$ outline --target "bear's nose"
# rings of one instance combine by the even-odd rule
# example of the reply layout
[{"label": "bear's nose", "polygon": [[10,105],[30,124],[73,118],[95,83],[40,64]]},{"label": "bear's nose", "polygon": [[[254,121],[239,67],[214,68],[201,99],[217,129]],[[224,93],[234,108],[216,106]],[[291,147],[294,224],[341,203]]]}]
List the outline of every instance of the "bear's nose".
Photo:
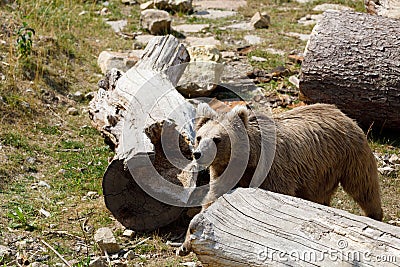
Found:
[{"label": "bear's nose", "polygon": [[193,154],[194,157],[197,161],[201,156],[201,152],[197,151],[196,150]]}]

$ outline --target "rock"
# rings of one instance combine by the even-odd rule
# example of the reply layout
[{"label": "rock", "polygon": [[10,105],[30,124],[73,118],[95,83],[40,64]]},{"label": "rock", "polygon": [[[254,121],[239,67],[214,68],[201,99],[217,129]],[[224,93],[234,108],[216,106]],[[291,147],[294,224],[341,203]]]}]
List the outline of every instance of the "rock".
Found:
[{"label": "rock", "polygon": [[180,266],[194,267],[198,266],[196,264],[196,262],[185,262],[180,264],[182,265]]},{"label": "rock", "polygon": [[103,251],[105,251],[110,254],[116,253],[120,251],[120,248],[110,228],[104,227],[103,228],[99,228],[96,232],[94,236],[95,241]]},{"label": "rock", "polygon": [[48,265],[40,262],[34,262],[30,264],[29,267],[48,267]]},{"label": "rock", "polygon": [[141,27],[147,30],[152,34],[156,35],[157,34],[161,34],[161,35],[169,33],[171,30],[171,19],[167,11],[152,9],[148,9],[141,12],[140,23]]},{"label": "rock", "polygon": [[135,258],[135,252],[133,250],[129,250],[128,252],[124,254],[123,258],[129,260],[131,260]]},{"label": "rock", "polygon": [[[211,9],[207,10],[197,11],[192,15],[195,17],[207,19],[218,19],[225,18],[237,15],[237,12],[233,11],[218,10],[214,10]],[[221,2],[223,2],[222,0]]]},{"label": "rock", "polygon": [[97,62],[103,74],[105,74],[112,69],[115,68],[125,72],[135,65],[138,61],[139,59],[140,58],[133,54],[135,53],[122,52],[102,51],[99,56]]},{"label": "rock", "polygon": [[110,25],[113,30],[117,33],[121,32],[123,29],[127,24],[127,20],[120,20],[116,21],[106,21],[106,24]]},{"label": "rock", "polygon": [[288,80],[289,80],[289,82],[295,86],[297,88],[299,88],[299,80],[297,76],[291,75],[293,76],[290,76]]},{"label": "rock", "polygon": [[146,46],[151,39],[155,37],[152,35],[147,34],[145,35],[139,35],[135,37],[135,39],[136,41],[144,46]]},{"label": "rock", "polygon": [[109,12],[108,8],[104,7],[104,9],[103,7],[99,13],[101,16],[105,16],[109,14]]},{"label": "rock", "polygon": [[170,0],[168,1],[170,6],[169,5],[170,10],[174,11],[175,12],[189,13],[193,12],[192,0]]},{"label": "rock", "polygon": [[258,62],[263,62],[267,61],[267,59],[262,57],[253,56],[252,55],[251,60]]},{"label": "rock", "polygon": [[294,0],[297,2],[301,4],[305,4],[314,2],[316,0]]},{"label": "rock", "polygon": [[309,14],[304,17],[300,18],[298,21],[298,23],[305,26],[312,25],[313,25],[321,21],[323,16],[322,14],[312,15]]},{"label": "rock", "polygon": [[0,259],[4,259],[8,258],[11,254],[11,249],[9,247],[2,245],[0,245]]},{"label": "rock", "polygon": [[247,35],[243,37],[245,38],[244,39],[248,44],[253,45],[257,45],[262,43],[263,41],[264,40],[260,37],[255,35]]},{"label": "rock", "polygon": [[74,116],[79,115],[79,113],[78,109],[75,108],[75,107],[71,107],[67,109],[67,114],[70,115]]},{"label": "rock", "polygon": [[242,7],[247,5],[247,1],[245,0],[198,0],[194,0],[193,2],[193,6],[197,7],[197,9],[210,9],[231,10],[238,10],[239,7]]},{"label": "rock", "polygon": [[39,212],[41,214],[46,217],[46,218],[51,217],[51,213],[43,209],[40,209]]},{"label": "rock", "polygon": [[210,27],[210,25],[208,24],[181,24],[183,25],[179,25],[173,26],[173,29],[178,32],[191,33],[197,33],[202,31],[205,29]]},{"label": "rock", "polygon": [[90,260],[89,267],[107,267],[109,266],[106,258],[104,257],[96,257],[96,258],[91,261]]},{"label": "rock", "polygon": [[97,192],[93,191],[89,191],[86,195],[87,199],[95,199],[99,197],[99,194]]},{"label": "rock", "polygon": [[378,168],[379,173],[381,173],[383,175],[388,176],[392,174],[395,170],[395,169],[389,166],[383,166],[385,167]]},{"label": "rock", "polygon": [[344,11],[349,10],[353,10],[355,9],[342,5],[338,4],[334,4],[324,3],[325,4],[320,4],[316,6],[311,10],[315,11],[319,11],[324,12],[328,10]]},{"label": "rock", "polygon": [[73,94],[71,96],[72,99],[78,102],[82,102],[85,98],[82,92],[78,91]]},{"label": "rock", "polygon": [[400,2],[397,0],[365,0],[364,2],[368,13],[372,14],[386,17],[396,19],[400,19]]},{"label": "rock", "polygon": [[47,182],[43,181],[39,181],[38,186],[41,187],[51,188],[49,184]]},{"label": "rock", "polygon": [[388,161],[392,164],[400,164],[400,156],[399,158],[396,154],[392,154]]},{"label": "rock", "polygon": [[284,34],[287,36],[294,37],[295,37],[301,40],[302,41],[308,41],[310,38],[310,34],[305,34],[293,32],[289,32]]},{"label": "rock", "polygon": [[155,10],[156,9],[169,11],[170,9],[169,1],[167,0],[153,0]]},{"label": "rock", "polygon": [[296,54],[288,55],[288,59],[293,62],[299,64],[301,64],[304,59],[304,56],[301,52],[300,54]]},{"label": "rock", "polygon": [[137,1],[135,0],[121,0],[121,3],[127,5],[133,5],[137,4]]},{"label": "rock", "polygon": [[194,46],[211,45],[221,45],[221,42],[213,37],[188,37],[183,41],[188,44],[190,45],[188,46]]},{"label": "rock", "polygon": [[239,59],[235,52],[231,51],[225,51],[221,52],[221,55],[223,59],[237,60]]},{"label": "rock", "polygon": [[125,229],[122,235],[126,237],[131,238],[135,235],[135,231],[129,229]]},{"label": "rock", "polygon": [[35,159],[37,158],[31,157],[27,157],[25,161],[29,164],[35,164],[37,160]]},{"label": "rock", "polygon": [[270,16],[265,13],[256,12],[251,19],[250,24],[256,29],[268,28],[270,25]]},{"label": "rock", "polygon": [[152,9],[154,8],[154,1],[152,0],[150,1],[148,1],[144,3],[140,4],[140,8],[141,10]]},{"label": "rock", "polygon": [[[252,25],[250,23],[244,22],[240,22],[242,23],[237,23],[229,25],[225,27],[227,29],[231,29],[238,30],[249,31],[254,29]],[[219,28],[222,29],[223,29],[223,28]]]},{"label": "rock", "polygon": [[215,46],[207,45],[203,45],[199,46],[188,47],[188,51],[191,59],[191,61],[186,68],[185,71],[177,85],[177,90],[183,95],[187,97],[193,97],[208,96],[216,87],[216,86],[220,81],[224,65],[217,63],[221,61],[221,55],[219,51]]}]

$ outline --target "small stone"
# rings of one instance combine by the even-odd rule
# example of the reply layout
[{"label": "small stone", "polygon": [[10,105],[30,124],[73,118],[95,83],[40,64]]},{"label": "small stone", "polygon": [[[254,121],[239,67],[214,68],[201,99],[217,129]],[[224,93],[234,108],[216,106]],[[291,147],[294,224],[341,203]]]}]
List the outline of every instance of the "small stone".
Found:
[{"label": "small stone", "polygon": [[153,1],[148,1],[144,3],[140,4],[140,9],[142,10],[153,9],[154,7],[154,1],[152,0]]},{"label": "small stone", "polygon": [[324,12],[329,10],[342,11],[350,11],[355,9],[342,5],[338,4],[334,4],[324,3],[325,4],[320,4],[314,7],[313,10],[314,11],[319,11]]},{"label": "small stone", "polygon": [[270,18],[268,14],[258,12],[254,14],[254,15],[251,19],[250,24],[256,29],[268,28],[270,24]]},{"label": "small stone", "polygon": [[135,65],[138,61],[139,59],[138,57],[126,52],[125,53],[121,52],[103,51],[102,51],[99,56],[97,62],[99,66],[103,73],[104,74],[105,74],[109,71],[114,68],[125,72]]},{"label": "small stone", "polygon": [[80,102],[84,100],[84,96],[82,92],[78,91],[73,94],[72,95],[72,99],[78,102]]},{"label": "small stone", "polygon": [[196,267],[196,262],[185,262],[180,264],[183,266],[192,267]]},{"label": "small stone", "polygon": [[40,262],[34,262],[29,265],[31,267],[48,267],[48,265]]},{"label": "small stone", "polygon": [[288,55],[288,59],[293,62],[296,63],[301,64],[304,59],[304,56],[301,54],[294,54],[292,55]]},{"label": "small stone", "polygon": [[267,60],[268,59],[261,57],[253,56],[252,55],[251,60],[258,62],[266,62]]},{"label": "small stone", "polygon": [[11,254],[11,249],[9,247],[2,245],[0,245],[0,259],[9,257]]},{"label": "small stone", "polygon": [[102,4],[102,5],[107,7],[108,6],[110,5],[109,1],[104,1]]},{"label": "small stone", "polygon": [[221,42],[213,37],[194,37],[190,36],[185,39],[184,40],[185,43],[189,44],[189,46],[194,46],[211,45],[221,45]]},{"label": "small stone", "polygon": [[195,6],[199,9],[207,9],[226,10],[238,10],[239,8],[247,5],[247,1],[245,0],[226,0],[220,1],[216,0],[213,0],[209,1],[193,1]]},{"label": "small stone", "polygon": [[168,12],[161,10],[152,9],[148,9],[141,12],[140,23],[141,27],[147,30],[152,34],[157,35],[157,34],[161,34],[161,35],[169,33],[171,30],[171,21],[172,21]]},{"label": "small stone", "polygon": [[106,21],[106,24],[110,25],[111,27],[114,31],[114,32],[118,33],[122,31],[125,26],[127,26],[127,20],[119,20],[115,21]]},{"label": "small stone", "polygon": [[202,31],[205,29],[210,27],[210,25],[208,24],[181,24],[183,25],[179,25],[173,26],[173,29],[178,32],[191,33],[197,33]]},{"label": "small stone", "polygon": [[260,37],[255,35],[247,35],[243,37],[245,38],[244,39],[248,44],[253,45],[257,45],[262,43],[263,41],[264,40]]},{"label": "small stone", "polygon": [[149,34],[145,34],[143,35],[139,35],[135,37],[135,40],[139,43],[145,46],[146,45],[147,45],[149,41],[153,38],[154,38],[154,36]]},{"label": "small stone", "polygon": [[62,206],[66,203],[62,201],[58,201],[60,202],[56,202],[56,205],[61,206]]},{"label": "small stone", "polygon": [[104,257],[96,257],[96,258],[92,260],[89,264],[89,267],[107,267],[109,266],[106,258]]},{"label": "small stone", "polygon": [[51,213],[43,209],[41,209],[40,208],[39,213],[48,218],[49,217],[51,217]]},{"label": "small stone", "polygon": [[191,13],[193,11],[192,0],[169,0],[170,9],[175,12]]},{"label": "small stone", "polygon": [[87,11],[82,11],[77,15],[80,16],[84,15],[88,13]]},{"label": "small stone", "polygon": [[103,251],[105,251],[110,254],[116,253],[120,251],[120,248],[113,234],[111,229],[106,227],[102,227],[104,228],[99,228],[96,232],[94,236],[95,241]]},{"label": "small stone", "polygon": [[70,115],[74,116],[79,115],[79,113],[78,109],[74,107],[71,107],[67,109],[67,114]]},{"label": "small stone", "polygon": [[135,258],[135,252],[133,250],[129,250],[128,252],[124,254],[123,258],[129,260],[131,260]]},{"label": "small stone", "polygon": [[301,40],[302,41],[308,41],[310,38],[310,34],[304,34],[293,32],[289,32],[284,34],[291,37],[295,37]]},{"label": "small stone", "polygon": [[30,104],[24,101],[23,101],[19,104],[21,104],[21,106],[27,109],[30,109]]},{"label": "small stone", "polygon": [[323,17],[323,15],[321,14],[316,14],[318,15],[312,14],[314,15],[306,15],[306,16],[299,19],[298,22],[300,24],[306,26],[313,25],[321,21]]},{"label": "small stone", "polygon": [[396,226],[400,226],[400,219],[396,219],[398,220],[389,220],[388,223],[389,224]]},{"label": "small stone", "polygon": [[294,76],[290,76],[288,80],[289,80],[289,82],[295,86],[297,88],[299,88],[299,81],[298,77],[293,75]]},{"label": "small stone", "polygon": [[137,1],[133,0],[121,0],[121,3],[127,5],[133,5],[137,4]]},{"label": "small stone", "polygon": [[50,186],[47,182],[43,181],[39,181],[38,186],[41,187],[45,187],[50,188]]},{"label": "small stone", "polygon": [[100,14],[101,16],[105,16],[108,15],[109,11],[108,8],[105,7],[101,9]]},{"label": "small stone", "polygon": [[36,159],[36,158],[31,157],[27,157],[26,160],[27,163],[30,164],[35,164],[37,160]]},{"label": "small stone", "polygon": [[237,23],[229,25],[225,27],[221,27],[220,29],[222,30],[229,29],[240,30],[247,31],[254,30],[253,26],[249,23],[245,22],[240,22],[242,23]]},{"label": "small stone", "polygon": [[122,235],[126,237],[131,238],[135,235],[135,231],[129,229],[125,229]]},{"label": "small stone", "polygon": [[396,154],[392,154],[390,158],[387,160],[392,164],[400,164],[400,156],[399,158]]},{"label": "small stone", "polygon": [[99,197],[99,194],[97,192],[93,191],[89,191],[86,195],[87,198],[90,199],[95,199]]},{"label": "small stone", "polygon": [[66,170],[64,169],[60,169],[58,172],[58,174],[65,174],[66,172]]},{"label": "small stone", "polygon": [[210,9],[208,10],[197,11],[192,15],[195,17],[197,17],[207,19],[218,19],[231,17],[237,15],[237,12],[235,11],[217,10]]}]

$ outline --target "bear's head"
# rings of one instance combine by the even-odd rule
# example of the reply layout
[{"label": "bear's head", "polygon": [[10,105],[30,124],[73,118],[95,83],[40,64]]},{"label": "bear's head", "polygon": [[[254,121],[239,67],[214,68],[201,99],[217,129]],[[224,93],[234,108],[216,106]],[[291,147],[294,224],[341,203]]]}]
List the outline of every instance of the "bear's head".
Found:
[{"label": "bear's head", "polygon": [[224,113],[218,113],[211,108],[208,104],[202,103],[197,106],[197,112],[195,148],[193,156],[197,163],[203,166],[211,166],[213,165],[226,166],[229,162],[231,155],[231,149],[233,145],[237,145],[242,142],[243,138],[247,138],[247,134],[246,130],[248,126],[249,110],[244,106],[237,106],[228,112]]}]

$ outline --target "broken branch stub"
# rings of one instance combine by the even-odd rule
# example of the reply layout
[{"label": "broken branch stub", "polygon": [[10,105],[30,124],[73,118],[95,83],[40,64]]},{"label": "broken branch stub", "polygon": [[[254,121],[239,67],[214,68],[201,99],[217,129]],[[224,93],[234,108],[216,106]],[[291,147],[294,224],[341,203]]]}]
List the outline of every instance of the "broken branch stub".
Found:
[{"label": "broken branch stub", "polygon": [[[166,225],[176,220],[182,211],[182,207],[172,206],[158,200],[147,194],[137,182],[144,184],[151,183],[149,175],[157,175],[162,179],[181,186],[193,183],[192,178],[193,172],[183,170],[191,161],[190,144],[194,137],[193,120],[195,113],[194,108],[176,91],[175,87],[185,68],[185,63],[189,61],[189,56],[184,46],[174,37],[170,35],[166,36],[155,37],[149,42],[139,62],[124,74],[114,69],[100,85],[98,95],[90,102],[90,112],[93,123],[108,139],[115,148],[116,155],[105,172],[103,179],[103,191],[107,208],[111,211],[115,218],[128,228],[138,231],[150,231]],[[167,139],[164,143],[174,142],[178,147],[172,158],[167,158],[161,143],[163,138]]]}]

